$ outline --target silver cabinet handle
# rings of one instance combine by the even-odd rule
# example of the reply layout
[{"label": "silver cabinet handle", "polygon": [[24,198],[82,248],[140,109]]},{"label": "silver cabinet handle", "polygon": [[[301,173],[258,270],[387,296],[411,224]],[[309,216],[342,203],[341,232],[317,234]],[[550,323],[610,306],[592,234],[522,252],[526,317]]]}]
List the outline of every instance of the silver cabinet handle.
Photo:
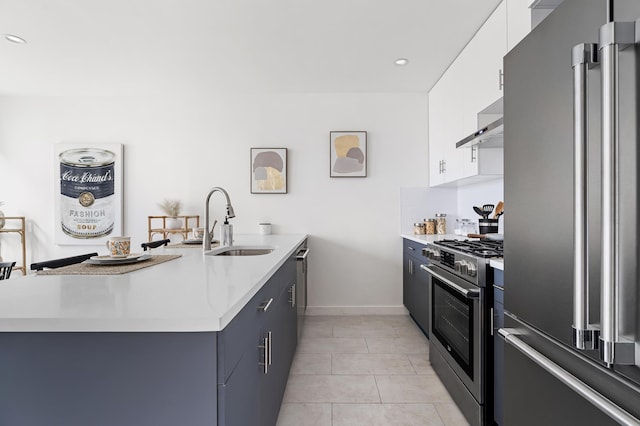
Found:
[{"label": "silver cabinet handle", "polygon": [[272,333],[270,330],[267,335],[268,349],[268,365],[272,365]]},{"label": "silver cabinet handle", "polygon": [[273,298],[271,298],[267,301],[265,301],[258,306],[258,310],[263,310],[261,311],[266,312],[273,301]]},{"label": "silver cabinet handle", "polygon": [[269,336],[268,336],[263,339],[262,340],[263,344],[262,345],[258,345],[258,348],[262,350],[263,362],[259,362],[259,365],[263,367],[263,374],[268,374],[268,365],[270,365],[269,358],[269,345],[270,347],[269,340]]},{"label": "silver cabinet handle", "polygon": [[458,285],[447,279],[430,268],[426,265],[421,265],[419,267],[437,278],[446,284],[446,285],[464,296],[469,299],[478,298],[480,294],[480,290],[472,290],[466,289]]},{"label": "silver cabinet handle", "polygon": [[619,289],[619,281],[620,273],[617,261],[619,253],[618,206],[619,202],[618,160],[619,162],[618,105],[619,84],[618,77],[619,52],[629,45],[635,43],[635,22],[610,22],[600,27],[600,52],[602,83],[602,220],[601,243],[602,251],[601,268],[601,318],[600,349],[602,360],[608,364],[635,364],[635,342],[621,340],[619,334],[619,315],[618,308],[621,304]]},{"label": "silver cabinet handle", "polygon": [[574,270],[573,293],[573,324],[572,329],[574,346],[579,349],[597,349],[599,330],[589,325],[589,303],[588,296],[589,292],[588,269],[588,215],[587,207],[588,199],[587,179],[588,125],[588,69],[594,66],[597,62],[597,44],[580,44],[573,47],[572,52],[573,84],[573,128],[574,150],[574,179],[573,184],[574,206]]},{"label": "silver cabinet handle", "polygon": [[571,374],[527,344],[518,337],[518,330],[501,328],[498,332],[505,340],[508,343],[545,370],[617,422],[624,425],[639,425],[640,421],[627,412]]},{"label": "silver cabinet handle", "polygon": [[309,253],[309,248],[304,248],[297,252],[296,259],[300,261],[305,261]]},{"label": "silver cabinet handle", "polygon": [[503,90],[504,84],[504,73],[502,69],[498,69],[498,88],[501,92]]},{"label": "silver cabinet handle", "polygon": [[415,248],[410,246],[408,246],[408,249],[412,251],[415,251]]},{"label": "silver cabinet handle", "polygon": [[295,307],[296,299],[296,284],[294,283],[289,289],[290,298],[289,302],[291,305],[291,307]]}]

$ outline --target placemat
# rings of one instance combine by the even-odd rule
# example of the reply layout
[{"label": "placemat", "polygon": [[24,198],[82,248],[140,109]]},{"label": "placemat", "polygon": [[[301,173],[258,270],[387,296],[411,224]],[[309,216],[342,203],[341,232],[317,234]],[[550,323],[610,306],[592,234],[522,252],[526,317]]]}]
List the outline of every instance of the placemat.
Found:
[{"label": "placemat", "polygon": [[70,265],[64,267],[53,269],[49,269],[37,272],[37,275],[115,275],[127,273],[159,264],[181,257],[183,255],[178,254],[174,255],[154,255],[148,260],[137,263],[122,265],[97,265],[81,263]]}]

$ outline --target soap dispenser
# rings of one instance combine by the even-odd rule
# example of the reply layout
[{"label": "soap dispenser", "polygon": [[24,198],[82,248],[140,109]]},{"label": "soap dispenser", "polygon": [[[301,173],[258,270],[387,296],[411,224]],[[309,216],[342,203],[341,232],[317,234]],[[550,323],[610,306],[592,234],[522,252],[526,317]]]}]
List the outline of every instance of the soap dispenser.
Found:
[{"label": "soap dispenser", "polygon": [[221,237],[220,241],[221,246],[231,246],[233,243],[233,225],[228,222],[228,218],[226,215],[224,222],[221,228]]}]

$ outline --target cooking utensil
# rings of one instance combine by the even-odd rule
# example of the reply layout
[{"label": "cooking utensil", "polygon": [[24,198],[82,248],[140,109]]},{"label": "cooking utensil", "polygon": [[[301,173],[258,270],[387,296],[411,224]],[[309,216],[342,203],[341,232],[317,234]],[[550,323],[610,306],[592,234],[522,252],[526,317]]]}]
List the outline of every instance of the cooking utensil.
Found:
[{"label": "cooking utensil", "polygon": [[484,213],[483,211],[480,207],[474,206],[473,207],[474,211],[479,215],[482,217],[484,217]]},{"label": "cooking utensil", "polygon": [[485,204],[484,206],[483,204],[482,210],[484,214],[483,217],[486,219],[488,219],[489,215],[493,212],[495,206],[492,204]]},{"label": "cooking utensil", "polygon": [[499,201],[499,202],[495,208],[494,212],[493,213],[493,219],[497,219],[502,213],[504,209],[504,205],[503,201]]}]

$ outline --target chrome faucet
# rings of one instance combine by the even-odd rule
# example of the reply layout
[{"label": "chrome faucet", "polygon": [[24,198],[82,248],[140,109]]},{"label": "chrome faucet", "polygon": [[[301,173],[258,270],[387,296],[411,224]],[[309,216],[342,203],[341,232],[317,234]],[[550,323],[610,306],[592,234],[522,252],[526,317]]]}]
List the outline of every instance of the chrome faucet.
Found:
[{"label": "chrome faucet", "polygon": [[209,213],[210,209],[209,207],[211,195],[215,192],[220,192],[224,194],[227,203],[226,208],[227,212],[226,213],[226,218],[234,218],[235,214],[232,206],[230,200],[228,193],[224,189],[220,187],[213,187],[209,192],[205,200],[204,211],[204,219],[205,223],[204,226],[203,247],[203,251],[207,251],[211,250],[211,241],[213,237],[213,230],[209,231]]}]

